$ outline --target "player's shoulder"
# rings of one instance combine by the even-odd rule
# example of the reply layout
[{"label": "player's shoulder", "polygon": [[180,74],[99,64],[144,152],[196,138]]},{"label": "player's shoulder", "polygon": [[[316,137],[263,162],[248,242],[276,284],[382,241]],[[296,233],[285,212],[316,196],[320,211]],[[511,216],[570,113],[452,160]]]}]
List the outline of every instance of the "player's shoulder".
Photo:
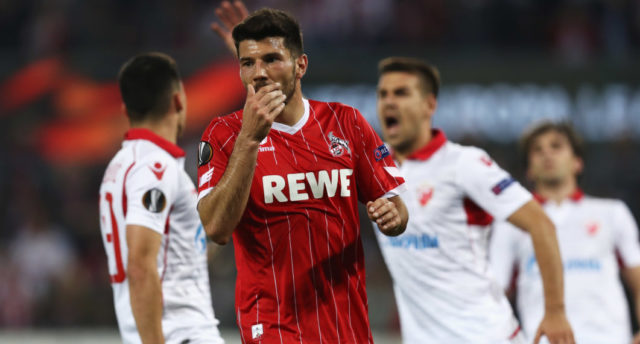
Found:
[{"label": "player's shoulder", "polygon": [[619,199],[611,198],[596,197],[589,195],[582,195],[582,204],[588,207],[598,209],[607,213],[618,211],[626,211],[628,208],[625,202]]},{"label": "player's shoulder", "polygon": [[466,145],[450,141],[447,141],[443,148],[446,153],[448,158],[453,160],[460,164],[474,164],[478,162],[484,163],[486,165],[492,163],[492,159],[489,155],[485,150],[478,147]]},{"label": "player's shoulder", "polygon": [[350,119],[355,119],[360,113],[355,107],[339,102],[327,102],[309,99],[308,100],[311,109],[316,113],[325,111],[335,113],[339,118]]},{"label": "player's shoulder", "polygon": [[131,175],[137,175],[141,174],[148,177],[155,177],[161,181],[163,175],[176,175],[177,170],[180,169],[180,165],[176,157],[169,152],[151,142],[141,140],[137,145],[135,161],[134,165],[132,166]]},{"label": "player's shoulder", "polygon": [[229,132],[232,132],[240,130],[242,123],[242,116],[243,110],[239,110],[225,115],[214,117],[210,122],[206,129],[204,130],[202,138],[205,140],[209,138],[217,135],[228,136]]}]

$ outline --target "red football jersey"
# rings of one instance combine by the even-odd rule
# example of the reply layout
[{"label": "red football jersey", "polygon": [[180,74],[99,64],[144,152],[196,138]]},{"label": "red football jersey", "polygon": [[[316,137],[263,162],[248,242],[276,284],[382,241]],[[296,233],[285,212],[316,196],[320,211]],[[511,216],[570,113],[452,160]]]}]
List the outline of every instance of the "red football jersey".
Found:
[{"label": "red football jersey", "polygon": [[[358,111],[344,104],[319,102],[305,99],[305,114],[293,127],[276,122],[260,146],[248,204],[241,220],[233,234],[233,239],[238,276],[236,283],[236,317],[244,343],[372,343],[368,317],[363,250],[361,241],[357,203],[398,194],[404,182],[382,141]],[[200,147],[198,175],[200,199],[213,189],[223,175],[241,126],[242,110],[214,119],[204,133]]]}]

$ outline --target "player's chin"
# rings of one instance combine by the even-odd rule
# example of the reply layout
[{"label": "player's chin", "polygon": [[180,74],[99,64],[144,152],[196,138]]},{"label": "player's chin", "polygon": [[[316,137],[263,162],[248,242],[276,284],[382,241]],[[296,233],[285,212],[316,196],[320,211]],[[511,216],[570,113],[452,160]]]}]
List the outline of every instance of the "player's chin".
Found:
[{"label": "player's chin", "polygon": [[383,129],[383,137],[386,143],[387,143],[393,147],[395,147],[400,144],[401,140],[401,136],[393,133],[391,133],[387,130]]}]

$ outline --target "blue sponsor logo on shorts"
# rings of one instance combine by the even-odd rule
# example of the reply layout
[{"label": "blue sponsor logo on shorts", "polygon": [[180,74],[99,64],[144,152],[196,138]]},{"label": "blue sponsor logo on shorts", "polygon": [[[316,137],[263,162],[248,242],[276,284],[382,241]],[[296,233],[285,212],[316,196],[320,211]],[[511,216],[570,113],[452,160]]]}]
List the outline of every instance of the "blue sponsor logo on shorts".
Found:
[{"label": "blue sponsor logo on shorts", "polygon": [[501,193],[512,184],[515,182],[515,179],[511,177],[507,177],[498,183],[491,189],[494,194],[498,195]]},{"label": "blue sponsor logo on shorts", "polygon": [[439,247],[439,242],[437,236],[431,236],[427,234],[417,235],[410,234],[407,234],[396,237],[388,237],[389,243],[392,247],[403,248],[408,249],[412,248],[417,250],[421,250],[431,248],[435,248]]},{"label": "blue sponsor logo on shorts", "polygon": [[383,145],[382,145],[375,149],[374,154],[376,161],[379,161],[390,155],[390,153],[388,149],[384,143]]}]

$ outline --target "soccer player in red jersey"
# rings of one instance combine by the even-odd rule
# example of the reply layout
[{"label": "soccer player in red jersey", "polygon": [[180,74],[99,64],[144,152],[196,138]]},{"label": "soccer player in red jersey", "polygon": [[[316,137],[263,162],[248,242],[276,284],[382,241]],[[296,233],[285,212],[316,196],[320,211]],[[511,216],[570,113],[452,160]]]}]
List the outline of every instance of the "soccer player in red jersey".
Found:
[{"label": "soccer player in red jersey", "polygon": [[301,80],[308,66],[299,25],[289,14],[278,10],[262,9],[252,14],[234,28],[232,33],[240,64],[240,76],[248,91],[244,109],[215,119],[204,132],[199,150],[199,212],[207,234],[217,243],[225,244],[233,237],[238,273],[236,284],[236,314],[243,341],[250,343],[372,343],[368,317],[364,264],[357,206],[358,201],[366,203],[369,218],[377,223],[382,233],[391,237],[404,232],[408,218],[406,208],[398,195],[405,185],[386,147],[358,110],[340,103],[329,103],[304,99],[301,89]]}]

